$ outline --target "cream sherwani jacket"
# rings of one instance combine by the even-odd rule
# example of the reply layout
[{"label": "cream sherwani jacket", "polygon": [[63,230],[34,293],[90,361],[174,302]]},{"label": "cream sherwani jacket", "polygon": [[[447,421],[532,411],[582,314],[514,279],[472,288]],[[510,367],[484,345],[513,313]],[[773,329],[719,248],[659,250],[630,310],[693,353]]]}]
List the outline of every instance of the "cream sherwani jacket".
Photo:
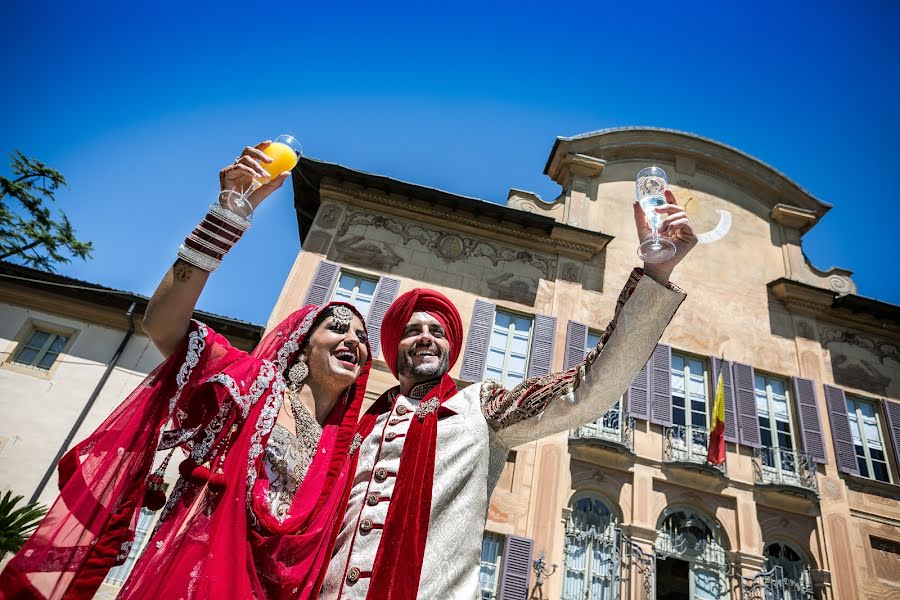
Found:
[{"label": "cream sherwani jacket", "polygon": [[[615,315],[598,344],[581,365],[564,372],[529,379],[509,391],[491,379],[469,386],[443,404],[457,414],[439,420],[431,513],[418,594],[422,600],[471,599],[478,597],[481,544],[490,497],[511,448],[566,430],[575,428],[599,418],[619,399],[646,362],[686,294],[673,285],[662,286],[635,269],[619,297]],[[427,390],[412,390],[409,397],[399,395],[392,410],[378,416],[374,429],[359,445],[360,455],[346,511],[320,597],[326,599],[365,599],[398,469],[405,436],[415,410]]]}]

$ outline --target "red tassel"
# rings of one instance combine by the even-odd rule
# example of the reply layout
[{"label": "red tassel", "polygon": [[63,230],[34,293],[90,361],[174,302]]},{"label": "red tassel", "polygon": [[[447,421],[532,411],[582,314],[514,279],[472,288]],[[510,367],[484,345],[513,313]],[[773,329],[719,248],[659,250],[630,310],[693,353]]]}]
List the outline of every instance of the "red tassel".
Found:
[{"label": "red tassel", "polygon": [[199,465],[192,470],[191,477],[194,479],[204,481],[208,481],[210,477],[210,469],[203,465]]},{"label": "red tassel", "polygon": [[146,483],[146,487],[143,504],[148,509],[154,511],[161,509],[166,504],[166,499],[164,481],[164,476],[174,449],[164,458],[164,459],[155,472],[148,476]]},{"label": "red tassel", "polygon": [[148,488],[145,493],[143,506],[152,511],[156,511],[164,507],[167,499],[165,493],[160,489],[150,489]]},{"label": "red tassel", "polygon": [[209,487],[220,491],[225,489],[226,485],[225,477],[221,467],[215,471],[217,472],[211,474],[209,478]]},{"label": "red tassel", "polygon": [[182,477],[187,478],[191,478],[194,470],[197,466],[196,461],[190,457],[183,460],[179,465],[178,470]]}]

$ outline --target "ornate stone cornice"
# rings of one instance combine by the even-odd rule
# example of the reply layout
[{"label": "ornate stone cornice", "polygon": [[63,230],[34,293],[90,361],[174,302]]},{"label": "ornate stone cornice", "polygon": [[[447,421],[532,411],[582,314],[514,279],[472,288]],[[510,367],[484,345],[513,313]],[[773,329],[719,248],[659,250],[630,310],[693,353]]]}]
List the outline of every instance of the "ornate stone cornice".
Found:
[{"label": "ornate stone cornice", "polygon": [[355,206],[409,219],[416,219],[440,227],[451,228],[463,233],[475,233],[501,239],[509,243],[545,252],[557,252],[582,260],[588,260],[603,250],[613,238],[607,235],[560,225],[553,226],[548,237],[546,232],[476,215],[463,209],[454,209],[433,205],[408,197],[370,191],[351,184],[342,184],[326,180],[320,184],[320,191],[339,201]]},{"label": "ornate stone cornice", "polygon": [[900,317],[900,308],[871,300],[881,310],[881,315],[858,307],[867,300],[851,295],[840,295],[833,291],[815,287],[807,284],[784,278],[769,282],[768,288],[789,312],[841,325],[849,326],[869,332],[900,339],[900,319],[889,316],[892,308]]},{"label": "ornate stone cornice", "polygon": [[570,175],[585,177],[595,177],[600,175],[606,165],[606,161],[601,159],[584,154],[576,153],[568,153],[563,159],[554,163],[554,170],[547,173],[550,177],[564,187],[568,187],[568,179]]},{"label": "ornate stone cornice", "polygon": [[667,129],[643,127],[625,127],[591,132],[569,137],[557,137],[545,167],[545,173],[555,179],[567,157],[572,154],[583,154],[613,163],[623,161],[651,161],[679,165],[689,172],[695,169],[712,175],[752,194],[771,209],[780,204],[812,211],[817,221],[830,209],[830,205],[820,200],[773,167],[737,149],[708,138],[685,132]]},{"label": "ornate stone cornice", "polygon": [[770,212],[770,218],[777,223],[789,228],[798,230],[802,233],[810,229],[816,222],[818,217],[814,211],[780,203],[774,206]]}]

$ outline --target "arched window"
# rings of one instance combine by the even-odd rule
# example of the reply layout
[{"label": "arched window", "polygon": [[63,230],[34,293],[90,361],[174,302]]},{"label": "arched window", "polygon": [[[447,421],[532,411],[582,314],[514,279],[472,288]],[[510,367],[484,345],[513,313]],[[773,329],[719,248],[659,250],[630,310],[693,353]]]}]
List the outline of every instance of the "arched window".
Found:
[{"label": "arched window", "polygon": [[667,600],[694,599],[711,600],[727,597],[727,591],[725,550],[721,538],[718,524],[689,509],[668,508],[663,514],[658,530],[656,549],[660,558],[657,563],[657,590],[662,591],[658,598]]},{"label": "arched window", "polygon": [[571,512],[566,524],[565,559],[563,582],[562,600],[613,600],[618,599],[620,566],[620,536],[616,521],[607,505],[596,497],[588,496],[574,501],[571,506]]},{"label": "arched window", "polygon": [[779,592],[778,596],[779,600],[811,600],[815,598],[813,591],[809,562],[802,557],[800,553],[788,544],[780,542],[774,542],[767,545],[764,551],[765,561],[765,570],[770,573],[775,585]]}]

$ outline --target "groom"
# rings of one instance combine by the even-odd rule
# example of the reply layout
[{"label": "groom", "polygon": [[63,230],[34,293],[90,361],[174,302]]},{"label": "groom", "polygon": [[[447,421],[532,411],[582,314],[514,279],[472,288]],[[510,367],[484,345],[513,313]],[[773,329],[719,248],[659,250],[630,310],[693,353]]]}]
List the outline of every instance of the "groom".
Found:
[{"label": "groom", "polygon": [[[667,281],[673,269],[697,242],[686,215],[667,191],[668,204],[658,208],[665,216],[660,230],[676,243],[677,253],[669,262],[634,270],[619,297],[615,314],[597,346],[581,364],[567,371],[529,379],[509,391],[493,380],[482,381],[459,391],[448,373],[458,358],[464,340],[459,312],[445,296],[431,289],[413,289],[393,302],[383,320],[381,338],[385,361],[401,384],[384,393],[363,417],[351,450],[351,473],[355,473],[346,511],[319,598],[329,599],[441,599],[477,597],[482,536],[491,494],[511,448],[596,420],[614,404],[646,362],[686,294]],[[640,235],[646,227],[641,209],[635,203],[635,221]]]}]

